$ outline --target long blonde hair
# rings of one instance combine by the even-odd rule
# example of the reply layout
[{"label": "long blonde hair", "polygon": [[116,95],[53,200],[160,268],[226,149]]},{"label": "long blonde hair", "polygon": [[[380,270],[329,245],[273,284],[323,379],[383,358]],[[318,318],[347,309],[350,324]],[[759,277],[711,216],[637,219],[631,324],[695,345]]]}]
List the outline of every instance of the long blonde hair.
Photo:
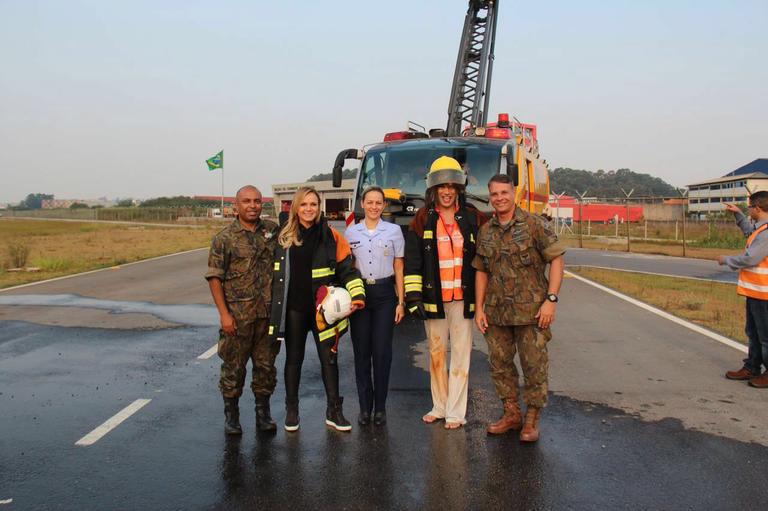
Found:
[{"label": "long blonde hair", "polygon": [[281,230],[278,238],[278,242],[283,248],[287,249],[293,246],[301,246],[302,242],[298,237],[299,227],[300,223],[298,213],[300,205],[307,195],[313,194],[317,197],[318,203],[318,211],[313,223],[318,223],[321,215],[320,208],[320,197],[317,191],[312,187],[300,187],[295,194],[291,206],[288,219],[286,223]]}]

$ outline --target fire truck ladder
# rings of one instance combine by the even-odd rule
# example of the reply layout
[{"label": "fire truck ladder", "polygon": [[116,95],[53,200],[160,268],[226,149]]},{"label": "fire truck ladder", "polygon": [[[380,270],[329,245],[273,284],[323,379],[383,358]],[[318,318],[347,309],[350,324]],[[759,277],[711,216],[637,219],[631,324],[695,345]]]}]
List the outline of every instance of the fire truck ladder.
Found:
[{"label": "fire truck ladder", "polygon": [[457,59],[448,112],[447,136],[461,136],[463,122],[473,127],[485,125],[490,95],[490,87],[494,56],[496,25],[498,10],[498,0],[470,0],[465,20]]}]

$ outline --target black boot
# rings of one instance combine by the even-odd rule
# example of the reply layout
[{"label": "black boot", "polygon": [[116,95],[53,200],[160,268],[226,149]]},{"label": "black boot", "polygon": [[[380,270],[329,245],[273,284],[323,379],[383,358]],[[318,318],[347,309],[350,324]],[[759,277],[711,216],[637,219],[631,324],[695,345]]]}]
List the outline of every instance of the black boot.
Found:
[{"label": "black boot", "polygon": [[256,396],[256,403],[255,407],[256,417],[256,426],[258,430],[266,432],[272,432],[276,431],[276,424],[271,416],[270,409],[269,396]]},{"label": "black boot", "polygon": [[242,430],[239,421],[239,411],[238,402],[239,398],[228,398],[224,397],[225,409],[225,433],[228,435],[242,435]]},{"label": "black boot", "polygon": [[290,432],[295,431],[299,429],[299,419],[298,404],[298,400],[290,400],[286,399],[286,411],[285,424],[284,426],[285,430]]},{"label": "black boot", "polygon": [[342,409],[343,398],[341,397],[335,399],[329,400],[326,412],[326,424],[339,431],[351,431],[351,425],[344,416]]}]

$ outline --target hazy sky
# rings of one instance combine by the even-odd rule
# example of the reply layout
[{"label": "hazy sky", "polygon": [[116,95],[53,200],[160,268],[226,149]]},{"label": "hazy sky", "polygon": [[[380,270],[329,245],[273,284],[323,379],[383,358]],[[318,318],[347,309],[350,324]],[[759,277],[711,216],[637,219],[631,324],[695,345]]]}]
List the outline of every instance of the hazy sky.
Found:
[{"label": "hazy sky", "polygon": [[[220,174],[207,171],[204,160],[224,148],[226,193],[245,183],[257,184],[269,195],[271,183],[298,181],[330,168],[339,150],[381,140],[383,133],[403,128],[409,119],[430,127],[445,127],[447,103],[467,0],[309,1],[81,1],[0,0],[0,156],[0,202],[16,202],[31,192],[54,193],[57,198],[140,197],[220,193]],[[501,0],[491,101],[491,117],[502,111],[538,125],[542,154],[552,165],[592,170],[626,168],[655,175],[677,186],[721,175],[768,153],[768,2],[687,0],[541,1]]]}]

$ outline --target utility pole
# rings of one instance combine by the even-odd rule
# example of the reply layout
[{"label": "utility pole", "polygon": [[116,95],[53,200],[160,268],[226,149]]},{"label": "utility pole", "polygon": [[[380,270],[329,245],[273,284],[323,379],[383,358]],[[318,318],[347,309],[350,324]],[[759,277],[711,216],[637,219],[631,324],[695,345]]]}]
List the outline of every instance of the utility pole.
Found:
[{"label": "utility pole", "polygon": [[555,228],[555,232],[558,236],[562,235],[560,231],[562,230],[560,219],[559,205],[560,199],[565,195],[565,191],[559,194],[552,192],[556,199],[556,209]]},{"label": "utility pole", "polygon": [[686,219],[687,215],[686,212],[688,200],[687,201],[688,190],[678,189],[678,193],[679,193],[682,199],[682,256],[686,258],[686,244],[687,246],[686,237]]},{"label": "utility pole", "polygon": [[627,252],[631,252],[630,237],[630,213],[629,198],[635,190],[632,188],[628,194],[624,189],[620,187],[621,191],[625,195],[626,213],[626,217],[625,221],[627,222]]},{"label": "utility pole", "polygon": [[582,206],[584,198],[587,193],[587,189],[582,193],[576,192],[579,197],[579,248],[583,248],[583,230],[582,226],[583,222]]}]

